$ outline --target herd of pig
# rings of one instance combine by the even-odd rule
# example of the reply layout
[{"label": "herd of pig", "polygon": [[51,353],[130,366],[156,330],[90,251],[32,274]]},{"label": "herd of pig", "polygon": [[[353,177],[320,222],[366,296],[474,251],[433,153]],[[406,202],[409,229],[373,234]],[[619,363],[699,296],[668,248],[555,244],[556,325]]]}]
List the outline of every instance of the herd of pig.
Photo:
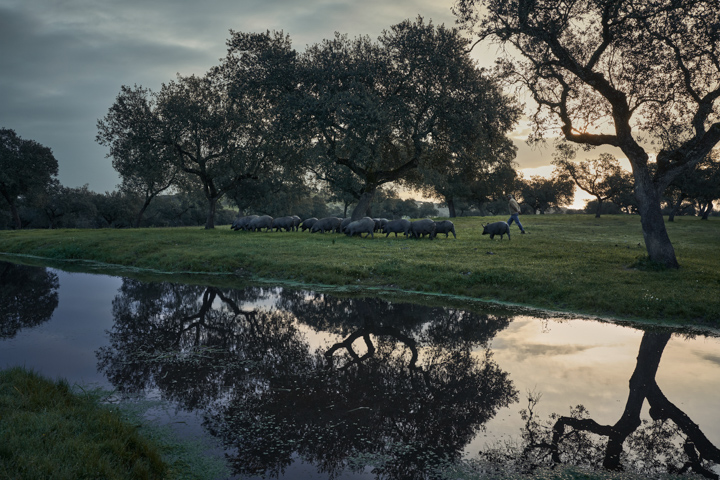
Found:
[{"label": "herd of pig", "polygon": [[[298,230],[323,233],[327,232],[344,233],[351,237],[355,235],[362,236],[365,232],[365,239],[369,236],[374,238],[374,233],[378,232],[385,233],[387,238],[390,233],[394,233],[396,238],[399,232],[406,237],[421,238],[426,235],[431,239],[440,234],[445,234],[447,238],[451,232],[456,239],[455,227],[452,221],[446,220],[436,222],[428,218],[411,222],[405,219],[393,220],[365,217],[354,222],[350,218],[328,217],[320,219],[313,217],[303,220],[297,216],[288,216],[276,218],[266,215],[251,215],[236,218],[230,227],[234,230],[254,231],[298,231]],[[484,225],[482,235],[489,235],[492,240],[496,234],[502,239],[506,233],[510,240],[510,231],[508,223],[501,221]]]},{"label": "herd of pig", "polygon": [[456,239],[454,223],[448,220],[436,222],[430,219],[411,221],[405,219],[393,220],[366,217],[352,222],[350,218],[328,217],[318,219],[314,217],[302,220],[297,216],[289,216],[276,218],[266,215],[261,216],[251,215],[237,218],[232,224],[231,228],[235,230],[254,231],[304,231],[309,230],[311,234],[318,232],[323,233],[327,232],[344,233],[351,237],[355,235],[375,238],[373,234],[379,232],[387,234],[394,233],[396,238],[399,233],[406,237],[421,238],[426,235],[432,240],[438,234],[444,233],[448,237],[451,232]]}]

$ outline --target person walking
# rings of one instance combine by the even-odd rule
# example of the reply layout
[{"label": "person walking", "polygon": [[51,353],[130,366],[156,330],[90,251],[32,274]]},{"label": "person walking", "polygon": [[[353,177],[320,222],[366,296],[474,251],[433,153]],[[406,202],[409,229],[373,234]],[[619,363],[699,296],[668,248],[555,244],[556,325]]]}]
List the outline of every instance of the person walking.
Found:
[{"label": "person walking", "polygon": [[521,211],[520,205],[518,203],[513,197],[512,194],[507,194],[508,202],[509,200],[510,217],[508,221],[507,220],[508,225],[512,225],[513,221],[517,224],[521,231],[521,234],[525,234],[526,232],[519,220],[519,215]]}]

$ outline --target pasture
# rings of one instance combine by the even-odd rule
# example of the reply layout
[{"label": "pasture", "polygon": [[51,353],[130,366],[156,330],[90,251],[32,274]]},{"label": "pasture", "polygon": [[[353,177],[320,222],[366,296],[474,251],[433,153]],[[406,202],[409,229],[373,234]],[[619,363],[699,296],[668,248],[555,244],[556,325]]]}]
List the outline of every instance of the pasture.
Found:
[{"label": "pasture", "polygon": [[704,222],[694,217],[681,217],[667,226],[682,268],[662,271],[647,263],[639,216],[609,215],[597,219],[591,215],[527,215],[520,217],[529,234],[521,236],[515,224],[511,228],[511,240],[482,236],[482,223],[508,219],[504,217],[454,217],[457,237],[415,240],[376,233],[374,238],[349,237],[333,233],[232,231],[228,225],[207,231],[201,228],[0,231],[0,252],[18,259],[73,268],[126,275],[154,275],[172,280],[180,274],[208,274],[225,285],[243,281],[273,281],[279,284],[302,284],[312,288],[366,289],[389,295],[416,292],[435,296],[449,304],[470,299],[496,301],[560,311],[654,323],[710,327],[720,326],[720,220],[716,217]]}]

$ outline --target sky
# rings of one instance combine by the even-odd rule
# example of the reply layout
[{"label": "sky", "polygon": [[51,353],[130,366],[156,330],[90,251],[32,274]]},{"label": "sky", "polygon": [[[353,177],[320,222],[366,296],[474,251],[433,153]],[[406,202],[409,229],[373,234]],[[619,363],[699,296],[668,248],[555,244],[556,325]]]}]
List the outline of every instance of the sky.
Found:
[{"label": "sky", "polygon": [[[213,0],[194,1],[176,0],[0,0],[0,128],[12,128],[21,138],[34,140],[52,149],[59,164],[59,181],[67,187],[79,187],[87,184],[89,189],[101,193],[116,189],[120,180],[107,157],[108,149],[96,143],[97,120],[105,116],[123,85],[140,85],[157,92],[163,83],[175,79],[177,75],[203,74],[225,56],[229,31],[258,32],[281,30],[290,35],[294,48],[300,51],[339,32],[350,36],[367,35],[373,38],[392,25],[420,15],[436,24],[454,25],[455,18],[451,11],[453,0]],[[532,149],[525,144],[527,126],[525,122],[518,125],[512,137],[519,148],[517,162],[526,175],[548,175],[551,171],[552,149]],[[492,66],[493,47],[478,47],[473,54],[481,66]]]}]

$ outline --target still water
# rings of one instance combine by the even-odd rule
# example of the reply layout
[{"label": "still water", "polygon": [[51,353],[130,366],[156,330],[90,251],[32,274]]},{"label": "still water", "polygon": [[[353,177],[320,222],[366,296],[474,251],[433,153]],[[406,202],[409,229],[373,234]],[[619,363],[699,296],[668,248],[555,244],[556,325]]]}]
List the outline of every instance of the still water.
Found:
[{"label": "still water", "polygon": [[693,471],[714,479],[720,471],[720,339],[707,332],[691,334],[663,329],[645,330],[587,319],[550,317],[545,314],[490,305],[465,310],[388,301],[374,297],[345,297],[307,291],[262,287],[235,289],[168,283],[145,283],[128,278],[76,273],[0,262],[0,368],[21,365],[53,378],[115,390],[118,394],[160,399],[167,408],[157,418],[174,426],[178,434],[205,439],[216,446],[207,453],[224,457],[233,477],[328,478],[425,478],[453,471],[525,471],[560,463],[653,473]]}]

